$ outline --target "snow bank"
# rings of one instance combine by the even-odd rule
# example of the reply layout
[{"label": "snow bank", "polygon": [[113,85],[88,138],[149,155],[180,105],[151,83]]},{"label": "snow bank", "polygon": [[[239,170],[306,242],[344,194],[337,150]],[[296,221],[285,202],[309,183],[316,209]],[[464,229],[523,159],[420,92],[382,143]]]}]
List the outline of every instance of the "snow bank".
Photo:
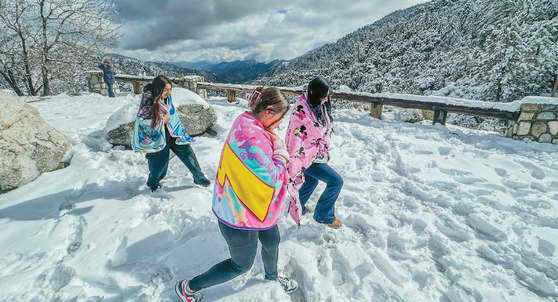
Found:
[{"label": "snow bank", "polygon": [[[418,125],[373,119],[367,114],[344,109],[334,111],[335,122],[330,165],[344,178],[344,185],[336,205],[336,215],[345,225],[334,231],[304,215],[300,230],[287,218],[279,223],[282,240],[279,253],[279,271],[298,280],[301,289],[289,297],[276,283],[264,281],[260,254],[250,272],[232,281],[204,290],[207,301],[507,301],[537,302],[557,300],[558,256],[555,251],[558,244],[558,145],[512,140],[496,134],[451,126]],[[34,103],[46,121],[69,136],[73,145],[69,153],[71,164],[68,168],[44,174],[32,183],[0,196],[0,301],[177,301],[173,289],[175,281],[195,276],[228,257],[228,250],[211,209],[212,189],[195,186],[191,174],[178,159],[172,159],[162,189],[153,194],[145,185],[148,169],[145,157],[141,154],[116,148],[101,148],[107,143],[103,133],[108,117],[123,105],[138,103],[138,97],[131,95],[113,98],[92,95],[77,97],[64,96]],[[211,180],[215,177],[224,140],[235,118],[247,109],[245,100],[229,105],[225,97],[208,100],[218,113],[217,137],[213,138],[199,137],[193,146],[203,171]],[[307,204],[312,210],[325,186],[320,184]],[[280,135],[284,135],[289,121],[285,118]]]},{"label": "snow bank", "polygon": [[178,87],[174,87],[172,91],[172,100],[176,107],[183,105],[192,104],[196,104],[203,105],[205,109],[209,108],[209,104],[199,95],[187,89],[182,88]]}]

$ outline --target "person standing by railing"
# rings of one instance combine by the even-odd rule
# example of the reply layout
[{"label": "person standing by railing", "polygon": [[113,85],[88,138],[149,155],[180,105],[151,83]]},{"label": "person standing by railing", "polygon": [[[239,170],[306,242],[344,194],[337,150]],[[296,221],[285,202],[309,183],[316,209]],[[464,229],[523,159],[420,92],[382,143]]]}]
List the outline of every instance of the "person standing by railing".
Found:
[{"label": "person standing by railing", "polygon": [[220,231],[229,246],[230,258],[215,265],[204,273],[189,280],[182,280],[176,283],[175,292],[182,301],[197,302],[202,299],[201,290],[205,288],[226,282],[248,271],[252,266],[255,259],[259,240],[262,245],[261,253],[265,271],[265,280],[276,280],[287,293],[293,292],[299,287],[295,280],[279,276],[277,270],[280,235],[277,224],[285,211],[286,201],[287,171],[288,154],[281,139],[274,130],[289,110],[289,104],[279,89],[260,87],[252,93],[248,103],[251,111],[242,113],[234,122],[224,145],[216,178],[213,201],[213,211],[218,219]]},{"label": "person standing by railing", "polygon": [[193,175],[194,183],[207,188],[211,183],[203,174],[195,154],[190,145],[194,140],[186,133],[173,104],[171,95],[172,87],[170,79],[164,75],[159,75],[143,88],[143,93],[139,111],[137,115],[132,136],[132,146],[135,151],[146,153],[150,173],[146,184],[154,191],[161,187],[160,181],[165,177],[168,169],[170,150],[184,163]]},{"label": "person standing by railing", "polygon": [[98,66],[103,72],[103,79],[108,88],[108,96],[113,98],[115,97],[113,89],[113,86],[115,82],[114,72],[113,70],[113,66],[110,60],[106,59],[103,64],[98,65]]},{"label": "person standing by railing", "polygon": [[[332,127],[332,119],[330,113],[330,103],[331,89],[324,79],[317,77],[310,82],[306,91],[297,100],[292,111],[285,142],[290,156],[288,169],[290,178],[289,191],[291,195],[291,204],[297,204],[298,200],[302,208],[301,215],[311,212],[306,207],[307,202],[320,180],[328,185],[320,197],[315,207],[313,216],[316,221],[327,225],[332,228],[339,228],[342,224],[334,215],[334,206],[343,184],[342,177],[327,164],[330,158],[329,150]],[[297,206],[292,206],[291,211]]]}]

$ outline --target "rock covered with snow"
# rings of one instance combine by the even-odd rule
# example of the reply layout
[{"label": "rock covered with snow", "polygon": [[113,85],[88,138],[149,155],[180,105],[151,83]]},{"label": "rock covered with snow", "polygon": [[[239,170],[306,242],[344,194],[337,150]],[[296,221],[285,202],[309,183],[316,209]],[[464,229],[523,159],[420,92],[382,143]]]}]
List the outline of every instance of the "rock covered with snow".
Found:
[{"label": "rock covered with snow", "polygon": [[0,91],[0,135],[0,183],[0,191],[8,190],[22,186],[32,181],[42,174],[56,169],[64,155],[71,145],[69,139],[62,133],[45,122],[36,108],[8,93]]},{"label": "rock covered with snow", "polygon": [[400,121],[414,123],[420,122],[420,121],[424,120],[423,111],[420,109],[402,109],[398,108],[395,110],[395,114]]},{"label": "rock covered with snow", "polygon": [[353,92],[351,90],[348,86],[344,85],[340,85],[338,91],[344,93],[349,93]]},{"label": "rock covered with snow", "polygon": [[127,105],[126,105],[118,110],[110,116],[106,123],[106,133],[107,139],[111,144],[116,145],[124,146],[131,149],[131,137],[133,129],[135,117],[138,111],[139,107],[139,103],[132,103]]},{"label": "rock covered with snow", "polygon": [[199,135],[204,133],[211,127],[217,123],[217,114],[214,108],[209,105],[201,96],[187,89],[179,88],[173,88],[172,97],[180,118],[183,123],[186,130],[190,135]]},{"label": "rock covered with snow", "polygon": [[[187,89],[176,87],[172,90],[172,97],[173,103],[188,134],[192,136],[200,135],[206,132],[217,123],[217,112],[204,99],[197,94]],[[106,124],[107,140],[114,145],[120,145],[131,148],[131,137],[135,118],[139,108],[139,102],[122,107],[110,116]]]}]

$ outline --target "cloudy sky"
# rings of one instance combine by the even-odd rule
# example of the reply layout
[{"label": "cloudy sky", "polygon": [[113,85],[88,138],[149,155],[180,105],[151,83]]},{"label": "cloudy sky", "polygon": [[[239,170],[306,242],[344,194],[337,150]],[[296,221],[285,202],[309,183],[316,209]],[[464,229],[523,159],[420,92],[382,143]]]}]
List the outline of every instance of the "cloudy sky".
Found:
[{"label": "cloudy sky", "polygon": [[292,59],[324,44],[333,42],[361,27],[380,19],[391,12],[429,1],[423,0],[350,0],[346,1],[334,0],[283,0],[279,1],[261,0],[115,0],[119,12],[117,21],[123,23],[120,46],[112,51],[142,60],[178,62],[214,61],[215,62],[254,59],[267,62],[276,59]]}]

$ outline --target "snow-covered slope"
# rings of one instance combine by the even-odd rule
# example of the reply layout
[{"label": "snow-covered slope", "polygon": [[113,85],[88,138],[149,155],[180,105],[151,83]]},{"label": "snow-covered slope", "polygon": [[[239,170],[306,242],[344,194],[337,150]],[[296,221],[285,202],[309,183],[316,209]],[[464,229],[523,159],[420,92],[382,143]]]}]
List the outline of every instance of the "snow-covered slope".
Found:
[{"label": "snow-covered slope", "polygon": [[[388,112],[382,121],[373,119],[365,112],[343,109],[334,111],[335,125],[330,165],[344,178],[344,186],[336,205],[336,215],[345,225],[334,231],[304,216],[300,230],[287,217],[279,223],[282,239],[279,258],[279,270],[299,281],[300,290],[289,297],[277,285],[263,280],[263,269],[259,255],[251,271],[233,281],[205,290],[205,301],[551,301],[557,301],[558,256],[555,250],[558,243],[558,146],[507,139],[494,133],[475,131],[453,126],[446,127],[400,123]],[[153,194],[145,185],[148,168],[143,154],[111,147],[105,138],[105,124],[109,116],[121,106],[139,102],[139,96],[123,95],[114,99],[91,94],[78,97],[58,96],[34,104],[45,120],[69,136],[72,142],[71,164],[68,168],[44,174],[32,183],[0,196],[0,301],[178,301],[172,289],[178,279],[194,277],[228,256],[228,249],[211,211],[212,189],[195,186],[187,169],[177,158],[172,159],[162,189]],[[210,179],[214,179],[223,142],[234,119],[247,108],[245,100],[236,105],[228,104],[225,98],[213,98],[208,101],[218,112],[217,137],[211,138],[199,137],[193,147],[204,171]],[[322,184],[308,203],[312,209],[322,188]],[[284,120],[282,134],[289,120]]]}]

